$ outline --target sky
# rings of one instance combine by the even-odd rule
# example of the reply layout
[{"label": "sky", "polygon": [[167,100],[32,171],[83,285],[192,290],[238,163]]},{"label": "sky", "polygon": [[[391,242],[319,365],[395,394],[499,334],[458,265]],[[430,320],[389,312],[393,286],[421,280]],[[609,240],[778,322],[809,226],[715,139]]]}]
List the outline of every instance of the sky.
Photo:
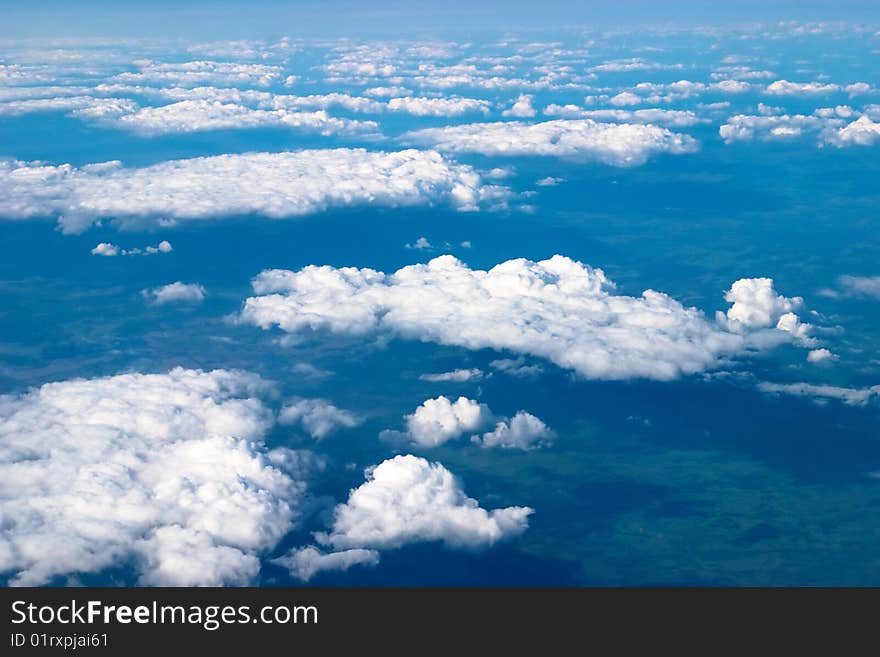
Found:
[{"label": "sky", "polygon": [[876,585],[880,577],[875,538],[880,521],[880,357],[877,217],[880,132],[880,15],[868,3],[745,4],[723,11],[702,3],[586,5],[449,5],[416,13],[400,4],[226,4],[10,3],[0,42],[0,576],[3,585],[327,585]]}]

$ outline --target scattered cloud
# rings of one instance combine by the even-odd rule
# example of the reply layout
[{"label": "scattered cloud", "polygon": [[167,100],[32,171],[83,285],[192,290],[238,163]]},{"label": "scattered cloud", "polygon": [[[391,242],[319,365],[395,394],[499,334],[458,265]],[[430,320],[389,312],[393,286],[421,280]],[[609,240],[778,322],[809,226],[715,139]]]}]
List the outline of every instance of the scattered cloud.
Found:
[{"label": "scattered cloud", "polygon": [[343,428],[353,428],[359,425],[362,420],[349,411],[337,407],[327,400],[302,398],[295,400],[284,406],[279,415],[278,422],[283,425],[291,425],[300,424],[309,434],[313,438],[320,440]]},{"label": "scattered cloud", "polygon": [[451,548],[482,549],[523,533],[528,528],[528,518],[534,510],[527,507],[509,507],[487,511],[474,499],[466,495],[460,482],[441,464],[411,455],[399,455],[365,471],[366,482],[351,492],[347,502],[334,508],[332,526],[328,532],[315,535],[320,544],[331,546],[336,550],[358,548],[386,549],[397,548],[410,543],[439,541]]},{"label": "scattered cloud", "polygon": [[470,381],[479,380],[483,378],[484,374],[479,368],[471,368],[469,369],[458,369],[451,371],[439,373],[431,373],[419,375],[419,379],[430,382],[453,382],[460,383]]},{"label": "scattered cloud", "polygon": [[490,156],[548,156],[581,160],[595,160],[615,166],[633,166],[643,164],[652,156],[664,153],[679,154],[695,152],[698,147],[696,140],[689,136],[672,132],[667,129],[652,125],[599,123],[589,119],[577,120],[561,119],[531,124],[516,121],[472,124],[417,130],[404,134],[403,140],[411,143],[431,145],[444,152],[461,153],[472,152]]},{"label": "scattered cloud", "polygon": [[188,284],[178,281],[173,283],[158,287],[142,290],[142,296],[157,305],[163,305],[169,303],[198,303],[204,300],[206,293],[205,288],[199,284]]},{"label": "scattered cloud", "polygon": [[295,548],[283,556],[270,560],[274,564],[287,568],[292,576],[306,582],[319,573],[329,571],[346,571],[355,565],[370,566],[376,566],[379,562],[380,556],[378,551],[358,548],[325,553],[313,546],[309,546],[301,548]]}]

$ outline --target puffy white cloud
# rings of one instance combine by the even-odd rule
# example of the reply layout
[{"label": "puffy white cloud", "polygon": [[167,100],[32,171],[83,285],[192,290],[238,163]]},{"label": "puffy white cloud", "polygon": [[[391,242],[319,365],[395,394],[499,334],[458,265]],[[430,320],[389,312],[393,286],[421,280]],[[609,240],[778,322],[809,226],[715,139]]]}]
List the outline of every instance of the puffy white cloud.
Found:
[{"label": "puffy white cloud", "polygon": [[460,397],[454,402],[444,396],[424,401],[412,414],[405,416],[406,430],[406,438],[415,445],[422,447],[435,447],[459,438],[466,433],[476,431],[491,421],[493,415],[486,406],[465,397]]},{"label": "puffy white cloud", "polygon": [[354,428],[360,424],[361,420],[351,412],[337,407],[327,400],[321,399],[298,399],[284,406],[279,415],[279,423],[285,425],[301,424],[304,429],[314,438],[320,440],[342,428]]},{"label": "puffy white cloud", "polygon": [[521,410],[516,413],[511,419],[499,421],[493,430],[485,433],[480,437],[474,436],[472,440],[483,447],[488,448],[494,447],[529,450],[549,444],[555,438],[555,434],[543,421],[531,414]]},{"label": "puffy white cloud", "polygon": [[262,64],[210,61],[205,60],[174,63],[160,63],[148,60],[135,61],[138,71],[121,73],[113,77],[111,81],[127,84],[157,83],[184,86],[196,86],[210,84],[243,85],[268,86],[279,79],[282,70],[279,66]]},{"label": "puffy white cloud", "polygon": [[355,565],[374,566],[378,564],[380,556],[376,550],[356,548],[334,552],[325,553],[312,546],[296,548],[281,557],[275,558],[271,562],[288,569],[291,575],[303,581],[308,581],[318,573],[328,571],[345,571]]},{"label": "puffy white cloud", "polygon": [[434,116],[453,117],[471,113],[479,113],[488,114],[491,105],[488,101],[469,98],[454,97],[445,98],[410,97],[393,98],[387,102],[388,110],[392,112],[405,112],[417,116]]},{"label": "puffy white cloud", "polygon": [[166,374],[126,374],[103,378],[50,383],[22,395],[0,397],[0,569],[16,585],[39,585],[64,576],[132,565],[142,585],[188,585],[250,584],[259,572],[259,555],[271,549],[292,527],[304,489],[304,473],[309,466],[303,455],[283,449],[267,451],[260,440],[271,423],[271,415],[259,399],[268,385],[252,374],[219,370],[207,372],[177,368]]},{"label": "puffy white cloud", "polygon": [[483,378],[484,374],[479,368],[470,368],[468,369],[458,369],[451,371],[439,373],[431,373],[420,375],[418,379],[430,382],[455,382],[460,383],[475,380],[479,380]]},{"label": "puffy white cloud", "polygon": [[311,112],[291,111],[283,109],[266,110],[250,108],[239,104],[202,100],[187,100],[156,107],[143,107],[131,112],[112,116],[109,120],[113,126],[147,135],[227,129],[237,129],[263,127],[282,127],[314,131],[324,134],[378,133],[378,124],[374,122],[331,117],[323,110]]},{"label": "puffy white cloud", "polygon": [[807,355],[807,361],[811,363],[826,363],[832,361],[837,360],[837,356],[826,348],[810,350]]},{"label": "puffy white cloud", "polygon": [[761,382],[757,385],[761,391],[778,395],[782,394],[796,396],[808,397],[820,402],[831,400],[837,400],[849,405],[864,405],[880,394],[880,386],[875,386],[863,388],[850,388],[827,385],[818,385],[806,383],[776,384],[778,383]]},{"label": "puffy white cloud", "polygon": [[351,492],[347,502],[336,506],[332,526],[328,532],[316,534],[318,542],[336,549],[365,548],[396,548],[414,542],[439,541],[452,548],[486,548],[499,541],[519,535],[528,528],[528,516],[534,511],[527,507],[509,507],[487,511],[475,499],[467,497],[460,482],[443,465],[410,455],[399,455],[365,471],[366,482]]},{"label": "puffy white cloud", "polygon": [[670,110],[655,108],[630,111],[618,109],[605,109],[587,110],[574,105],[567,105],[563,106],[552,104],[543,109],[546,116],[558,116],[566,118],[586,118],[606,122],[656,124],[677,127],[689,127],[706,121],[689,110]]},{"label": "puffy white cloud", "polygon": [[880,123],[872,121],[868,116],[863,116],[843,127],[838,129],[826,137],[826,142],[839,147],[854,145],[867,146],[872,145],[880,140]]},{"label": "puffy white cloud", "polygon": [[173,283],[158,287],[142,290],[142,296],[157,305],[180,302],[191,303],[197,303],[203,301],[206,293],[205,288],[199,284],[188,284],[178,281]]},{"label": "puffy white cloud", "polygon": [[[543,261],[510,260],[485,271],[471,269],[452,256],[446,255],[387,274],[370,269],[308,266],[299,271],[266,270],[252,281],[256,295],[246,300],[239,319],[266,329],[276,326],[289,333],[320,330],[360,336],[383,330],[402,337],[476,349],[490,348],[537,356],[592,379],[623,379],[638,377],[666,380],[705,370],[749,347],[753,331],[768,336],[760,327],[780,321],[781,309],[795,300],[775,301],[775,293],[755,291],[749,296],[746,284],[735,285],[731,301],[741,303],[729,318],[721,314],[722,322],[710,322],[700,310],[685,307],[667,295],[649,289],[637,297],[618,295],[603,272],[559,255]],[[785,340],[784,331],[768,330],[775,340]],[[729,331],[733,319],[746,331]],[[759,314],[764,301],[777,304]]]},{"label": "puffy white cloud", "polygon": [[736,280],[725,294],[725,300],[733,304],[726,313],[726,317],[731,327],[738,330],[743,328],[747,329],[764,328],[778,325],[780,321],[787,322],[791,320],[786,318],[795,310],[803,306],[803,299],[799,297],[788,298],[778,294],[774,288],[773,279],[767,277],[742,279]]},{"label": "puffy white cloud", "polygon": [[691,137],[652,125],[599,123],[590,119],[576,120],[560,119],[531,124],[516,121],[472,124],[418,130],[404,134],[403,139],[412,143],[432,145],[442,151],[455,153],[472,152],[494,156],[549,156],[582,160],[593,159],[616,166],[632,166],[642,164],[651,156],[663,153],[682,154],[696,151],[699,144]]},{"label": "puffy white cloud", "polygon": [[60,97],[17,100],[5,102],[0,102],[0,116],[14,116],[42,112],[71,112],[75,115],[93,118],[118,114],[135,111],[138,106],[134,101],[128,99],[114,98],[97,98],[89,96],[60,96]]},{"label": "puffy white cloud", "polygon": [[549,177],[542,178],[536,181],[535,184],[542,187],[549,187],[556,186],[566,181],[565,179],[558,177],[547,176]]},{"label": "puffy white cloud", "polygon": [[388,98],[408,96],[412,96],[413,94],[412,90],[403,87],[395,86],[376,86],[364,90],[364,95],[379,98]]},{"label": "puffy white cloud", "polygon": [[515,101],[509,109],[503,111],[501,115],[522,118],[531,118],[536,115],[536,111],[532,104],[533,96],[525,94],[521,94]]},{"label": "puffy white cloud", "polygon": [[852,109],[845,106],[833,108],[820,108],[811,115],[772,114],[775,109],[759,104],[760,115],[736,115],[731,117],[719,129],[719,134],[726,143],[753,139],[776,140],[798,138],[807,132],[819,134],[826,142],[830,140],[834,130],[844,124],[844,118],[852,116]]},{"label": "puffy white cloud", "polygon": [[19,219],[56,216],[65,232],[80,232],[101,218],[111,218],[123,226],[174,222],[253,214],[276,218],[301,216],[330,208],[366,204],[395,207],[447,202],[466,210],[489,198],[498,198],[503,192],[497,187],[483,185],[480,176],[471,167],[450,162],[435,151],[370,152],[362,149],[332,149],[289,152],[236,154],[168,161],[142,168],[124,168],[118,161],[81,167],[0,160],[0,217]]},{"label": "puffy white cloud", "polygon": [[91,254],[100,256],[111,257],[119,255],[120,251],[119,247],[111,243],[102,242],[97,245],[91,250]]},{"label": "puffy white cloud", "polygon": [[798,96],[821,95],[833,93],[840,91],[840,86],[836,84],[825,84],[818,82],[798,83],[789,81],[784,79],[775,81],[767,86],[765,90],[767,94],[781,96]]}]

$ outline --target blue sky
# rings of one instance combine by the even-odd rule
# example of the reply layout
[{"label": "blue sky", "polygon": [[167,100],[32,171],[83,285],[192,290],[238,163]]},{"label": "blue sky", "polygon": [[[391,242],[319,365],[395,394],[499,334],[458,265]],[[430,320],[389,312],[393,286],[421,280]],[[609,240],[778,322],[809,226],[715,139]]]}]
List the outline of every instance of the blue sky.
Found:
[{"label": "blue sky", "polygon": [[692,3],[599,5],[572,12],[566,5],[450,6],[414,14],[398,5],[187,4],[185,9],[98,3],[12,5],[0,48],[0,449],[0,576],[5,584],[273,585],[564,584],[876,584],[880,402],[877,149],[880,145],[880,16],[866,4],[744,5],[722,12]]}]

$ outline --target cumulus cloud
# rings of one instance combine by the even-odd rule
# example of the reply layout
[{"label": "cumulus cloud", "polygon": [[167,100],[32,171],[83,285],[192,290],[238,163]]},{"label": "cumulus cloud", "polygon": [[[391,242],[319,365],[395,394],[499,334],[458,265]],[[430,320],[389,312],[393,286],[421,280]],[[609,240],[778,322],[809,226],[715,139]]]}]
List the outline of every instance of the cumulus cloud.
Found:
[{"label": "cumulus cloud", "polygon": [[733,283],[730,289],[725,294],[725,300],[733,304],[727,312],[725,316],[734,329],[744,328],[749,329],[770,327],[778,324],[781,319],[803,305],[803,299],[799,297],[788,298],[778,294],[774,288],[773,278],[757,278],[739,279]]},{"label": "cumulus cloud", "polygon": [[197,61],[164,63],[147,60],[135,61],[138,70],[121,73],[113,77],[111,81],[126,84],[156,84],[186,86],[196,86],[208,84],[233,85],[251,85],[265,87],[278,81],[281,74],[281,68],[274,65],[201,60]]},{"label": "cumulus cloud", "polygon": [[188,284],[178,281],[173,283],[158,287],[142,290],[142,296],[157,305],[180,302],[189,303],[198,303],[204,300],[206,293],[205,288],[199,284]]},{"label": "cumulus cloud", "polygon": [[471,441],[486,448],[497,447],[511,449],[519,449],[528,450],[547,445],[553,441],[555,434],[543,421],[531,414],[524,411],[518,411],[511,419],[499,421],[493,430],[485,433],[480,437],[474,436]]},{"label": "cumulus cloud", "polygon": [[418,379],[430,382],[456,382],[458,383],[483,379],[484,373],[479,368],[471,368],[469,369],[458,369],[451,371],[439,373],[429,373],[420,375]]},{"label": "cumulus cloud", "polygon": [[388,110],[392,112],[405,112],[417,116],[434,116],[453,117],[471,113],[479,113],[488,114],[491,105],[488,101],[469,98],[454,97],[448,98],[407,97],[392,98],[387,104]]},{"label": "cumulus cloud", "polygon": [[[739,304],[729,317],[720,312],[719,321],[712,322],[699,310],[685,307],[668,295],[648,289],[637,297],[614,294],[614,285],[602,271],[558,255],[544,261],[510,260],[485,271],[471,269],[448,254],[389,274],[369,269],[309,266],[299,271],[266,270],[251,282],[256,295],[246,299],[239,319],[266,329],[276,326],[288,333],[321,330],[358,336],[379,332],[477,350],[487,348],[541,357],[590,379],[624,379],[638,377],[666,380],[712,368],[721,361],[752,346],[757,338],[785,341],[786,332],[772,328],[782,320],[780,308],[795,306],[795,300],[777,301],[775,292],[755,290],[749,295],[747,283],[734,286],[730,302]],[[764,301],[775,305],[760,312]],[[773,284],[757,283],[760,289]]]},{"label": "cumulus cloud", "polygon": [[113,257],[119,255],[120,251],[119,247],[110,243],[102,242],[97,245],[91,250],[91,254],[106,257]]},{"label": "cumulus cloud", "polygon": [[371,566],[376,566],[380,558],[379,551],[357,548],[326,553],[313,546],[308,546],[301,548],[296,548],[281,557],[271,560],[273,563],[288,569],[291,575],[303,581],[308,581],[318,573],[328,571],[345,571],[356,565]]},{"label": "cumulus cloud", "polygon": [[343,428],[354,428],[360,424],[361,420],[351,412],[337,407],[327,400],[321,399],[298,399],[284,406],[279,415],[279,423],[283,425],[292,425],[299,424],[314,438],[320,440]]},{"label": "cumulus cloud", "polygon": [[411,414],[405,416],[406,431],[405,438],[413,444],[422,447],[435,447],[459,438],[466,433],[476,431],[490,422],[493,416],[488,407],[468,398],[460,397],[454,402],[443,395],[433,399],[428,399]]},{"label": "cumulus cloud", "polygon": [[16,585],[41,585],[60,577],[132,565],[141,584],[186,586],[252,583],[259,571],[259,555],[271,549],[292,527],[305,487],[302,482],[307,461],[301,454],[283,449],[267,451],[261,439],[271,422],[271,415],[259,399],[267,384],[249,373],[218,370],[210,372],[177,368],[166,374],[127,374],[102,378],[51,383],[21,395],[0,397],[0,493],[3,521],[0,530],[0,569]]},{"label": "cumulus cloud", "polygon": [[775,81],[767,86],[765,90],[767,94],[781,96],[798,96],[821,95],[838,92],[841,88],[836,84],[824,84],[819,82],[797,83],[782,79]]},{"label": "cumulus cloud", "polygon": [[439,541],[449,547],[477,549],[489,547],[502,540],[517,536],[528,528],[528,517],[535,511],[527,507],[509,507],[487,511],[474,499],[466,495],[460,482],[443,465],[410,455],[399,455],[365,471],[366,482],[351,492],[347,502],[334,508],[332,528],[327,532],[315,534],[318,542],[336,549],[369,548],[378,549],[397,548],[410,543]]},{"label": "cumulus cloud", "polygon": [[845,126],[838,129],[827,136],[826,142],[839,147],[855,145],[862,146],[870,146],[880,141],[880,123],[872,121],[868,116],[862,116]]},{"label": "cumulus cloud", "polygon": [[511,107],[501,113],[503,116],[507,116],[521,118],[531,118],[536,115],[536,111],[532,104],[533,95],[521,94],[514,102]]},{"label": "cumulus cloud", "polygon": [[[753,139],[770,140],[784,140],[798,138],[807,133],[818,134],[821,143],[833,143],[840,146],[846,145],[847,137],[840,138],[834,136],[840,134],[840,129],[855,112],[849,106],[839,106],[832,108],[819,108],[812,115],[793,114],[776,114],[777,108],[771,108],[759,103],[760,115],[747,115],[739,114],[731,117],[719,129],[719,134],[726,143]],[[857,127],[853,132],[858,132]]]},{"label": "cumulus cloud", "polygon": [[548,176],[540,179],[534,183],[538,186],[545,187],[549,187],[556,186],[566,181],[564,178]]},{"label": "cumulus cloud", "polygon": [[807,361],[811,363],[827,363],[838,359],[838,357],[826,348],[810,350],[807,355]]},{"label": "cumulus cloud", "polygon": [[632,166],[642,164],[651,156],[666,153],[678,154],[694,152],[698,146],[696,141],[690,136],[672,132],[667,129],[652,125],[599,123],[590,119],[574,120],[559,119],[532,124],[517,121],[458,125],[440,128],[429,128],[406,133],[402,139],[412,143],[432,145],[442,151],[455,153],[472,152],[493,156],[549,156],[582,160],[595,160],[616,166]]},{"label": "cumulus cloud", "polygon": [[575,105],[562,105],[550,104],[544,110],[544,114],[548,116],[557,116],[565,118],[586,118],[604,122],[653,124],[677,127],[689,127],[706,121],[701,119],[692,110],[671,110],[655,108],[635,110],[605,109],[587,110]]},{"label": "cumulus cloud", "polygon": [[163,162],[142,168],[124,168],[118,161],[80,167],[0,160],[0,217],[23,219],[55,216],[65,232],[80,232],[102,218],[110,218],[124,226],[167,225],[175,222],[255,214],[275,218],[295,217],[338,207],[366,204],[389,207],[449,203],[462,209],[472,209],[487,199],[498,199],[504,190],[484,184],[473,168],[451,162],[435,151],[370,152],[362,149],[332,149],[273,153],[232,154]]},{"label": "cumulus cloud", "polygon": [[332,117],[324,110],[308,112],[279,109],[270,110],[254,109],[239,104],[202,100],[187,100],[167,105],[152,107],[143,107],[127,113],[119,113],[105,118],[115,127],[129,130],[146,135],[192,132],[225,129],[236,129],[266,127],[280,127],[314,131],[323,135],[365,133],[378,134],[378,124],[374,122]]}]

